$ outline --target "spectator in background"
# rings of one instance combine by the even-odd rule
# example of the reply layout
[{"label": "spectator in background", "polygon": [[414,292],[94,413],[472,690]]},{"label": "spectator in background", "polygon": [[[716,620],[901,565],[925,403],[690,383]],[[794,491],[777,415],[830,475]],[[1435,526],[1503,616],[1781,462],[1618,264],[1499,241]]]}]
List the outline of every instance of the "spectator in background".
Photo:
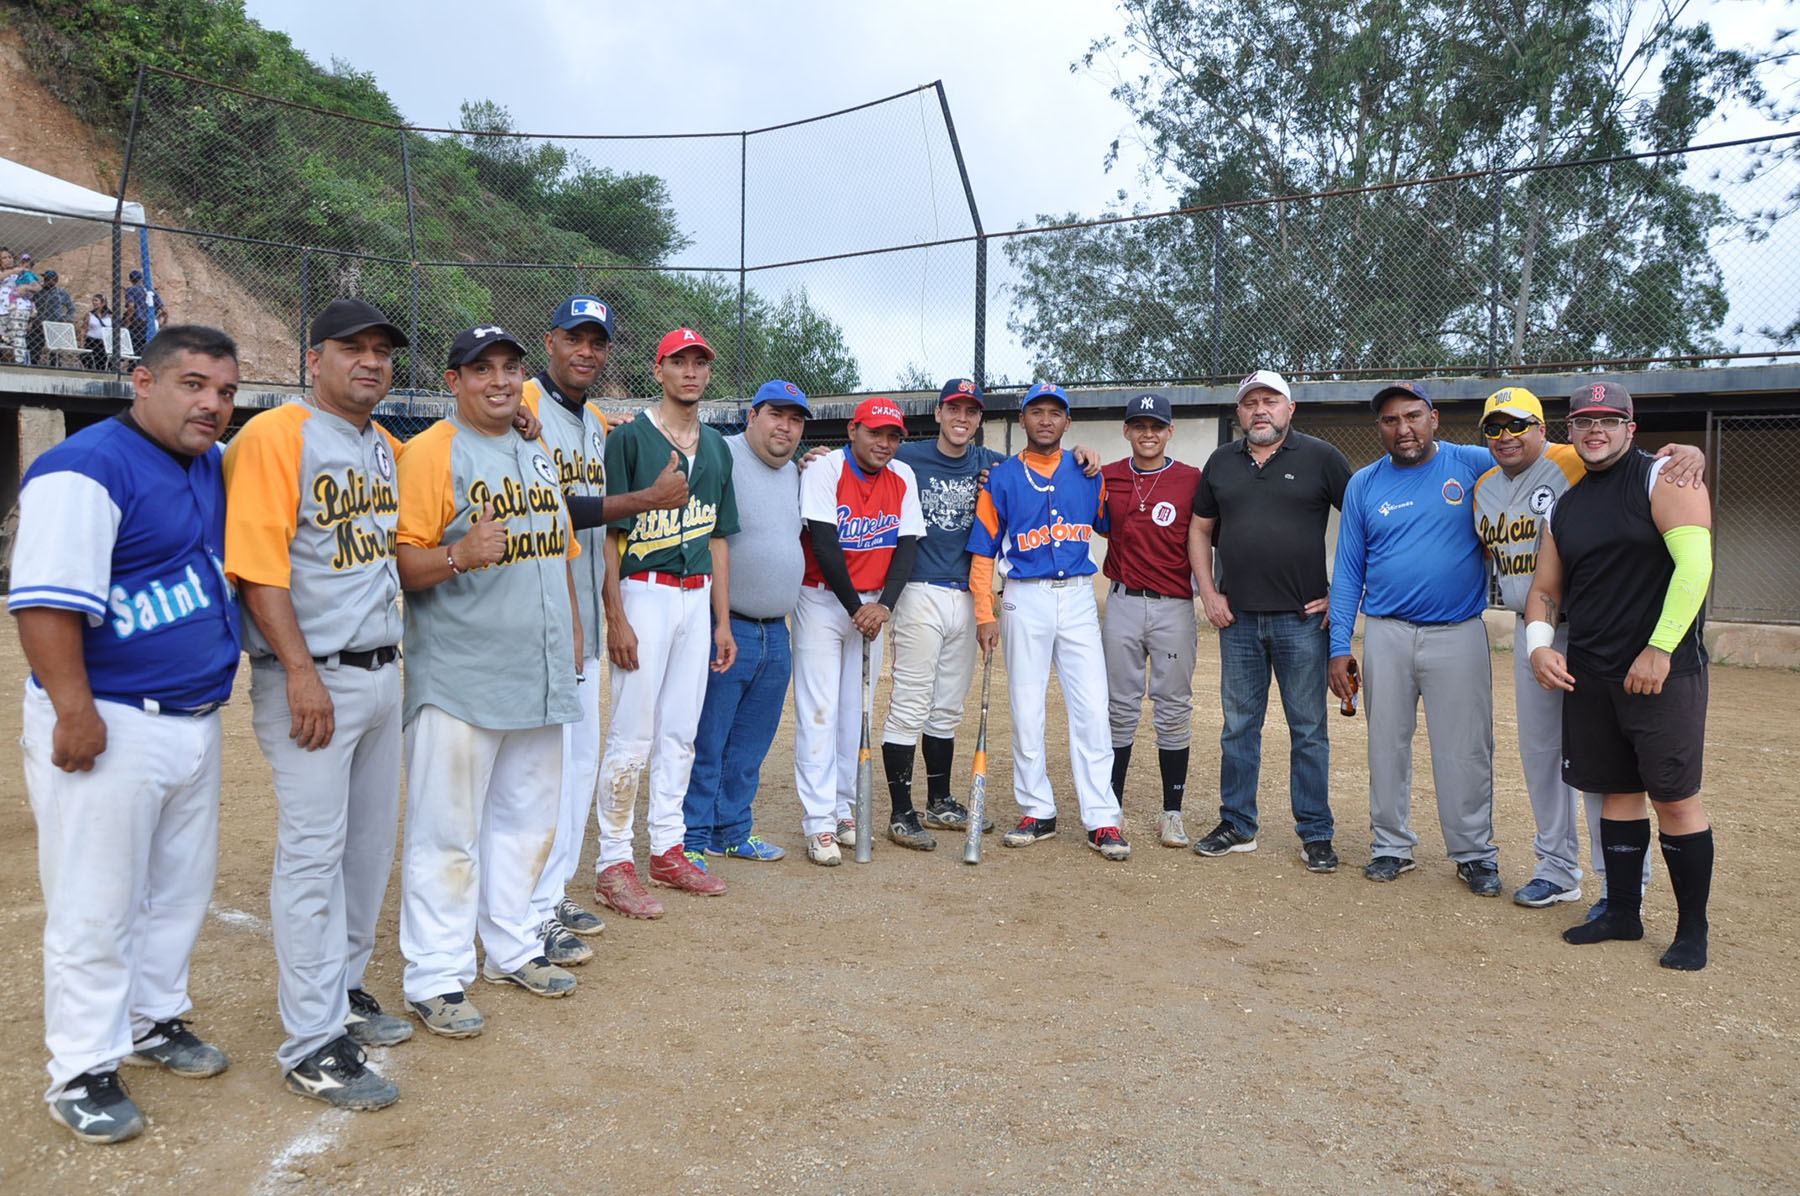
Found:
[{"label": "spectator in background", "polygon": [[104,370],[109,368],[114,323],[112,310],[102,294],[96,293],[90,299],[90,309],[86,322],[84,365],[91,370]]},{"label": "spectator in background", "polygon": [[34,360],[41,361],[45,348],[44,324],[52,322],[73,325],[76,318],[76,308],[70,293],[60,285],[58,271],[46,270],[34,298],[35,310],[28,335],[28,342]]},{"label": "spectator in background", "polygon": [[123,315],[126,328],[130,332],[134,348],[140,352],[149,339],[149,321],[153,313],[159,328],[167,320],[166,309],[155,291],[145,285],[142,271],[134,270],[128,274],[129,284],[125,289]]}]

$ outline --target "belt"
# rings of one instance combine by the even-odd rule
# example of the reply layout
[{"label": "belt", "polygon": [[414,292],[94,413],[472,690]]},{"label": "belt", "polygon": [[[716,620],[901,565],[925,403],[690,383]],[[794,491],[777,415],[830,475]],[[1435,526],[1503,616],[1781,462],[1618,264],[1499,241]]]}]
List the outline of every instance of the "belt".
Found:
[{"label": "belt", "polygon": [[1061,588],[1089,580],[1089,575],[1081,575],[1076,577],[1046,578],[1009,576],[1006,580],[1006,584],[1031,583],[1038,584],[1053,588]]},{"label": "belt", "polygon": [[766,618],[762,618],[745,615],[735,611],[730,611],[729,615],[731,619],[754,624],[760,624],[764,625],[778,623],[784,623],[788,615],[780,615]]},{"label": "belt", "polygon": [[398,658],[399,650],[398,645],[386,645],[372,650],[360,651],[341,651],[331,656],[313,658],[316,664],[331,666],[334,662],[341,667],[348,667],[374,671],[384,667]]},{"label": "belt", "polygon": [[1168,595],[1150,590],[1125,586],[1115,580],[1111,585],[1111,592],[1122,594],[1128,597],[1185,601],[1192,601],[1192,595],[1180,596]]},{"label": "belt", "polygon": [[646,582],[686,590],[701,588],[711,581],[711,574],[683,576],[655,571],[648,571],[628,575],[627,579]]},{"label": "belt", "polygon": [[970,586],[966,580],[943,581],[934,580],[924,583],[931,585],[962,592],[968,592]]},{"label": "belt", "polygon": [[94,694],[96,699],[114,702],[134,707],[154,715],[196,718],[207,716],[217,711],[225,704],[225,699],[193,707],[175,706],[161,703],[153,699],[105,694]]}]

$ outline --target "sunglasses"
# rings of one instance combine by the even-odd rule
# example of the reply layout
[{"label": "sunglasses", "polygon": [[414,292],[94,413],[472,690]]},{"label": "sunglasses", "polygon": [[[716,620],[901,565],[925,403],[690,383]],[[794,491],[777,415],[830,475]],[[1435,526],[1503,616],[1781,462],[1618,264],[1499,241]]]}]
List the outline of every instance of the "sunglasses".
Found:
[{"label": "sunglasses", "polygon": [[1517,438],[1539,423],[1534,419],[1520,418],[1516,417],[1502,422],[1493,422],[1482,424],[1481,431],[1484,437],[1491,440],[1497,440],[1504,434]]}]

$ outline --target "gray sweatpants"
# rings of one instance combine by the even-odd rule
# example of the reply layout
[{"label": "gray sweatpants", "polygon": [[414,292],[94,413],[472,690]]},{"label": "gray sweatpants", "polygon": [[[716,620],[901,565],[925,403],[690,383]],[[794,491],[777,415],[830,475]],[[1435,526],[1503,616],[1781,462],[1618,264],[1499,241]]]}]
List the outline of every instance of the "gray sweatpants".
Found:
[{"label": "gray sweatpants", "polygon": [[1107,676],[1112,744],[1116,748],[1134,744],[1147,686],[1152,703],[1152,718],[1159,750],[1187,748],[1191,742],[1192,682],[1197,650],[1195,605],[1192,599],[1131,597],[1115,586],[1110,588],[1102,622],[1102,646]]},{"label": "gray sweatpants", "polygon": [[1412,787],[1412,744],[1421,697],[1424,704],[1441,829],[1450,858],[1458,862],[1497,859],[1493,828],[1493,752],[1491,672],[1485,627],[1480,617],[1448,625],[1419,625],[1396,619],[1368,617],[1365,622],[1364,688],[1368,729],[1372,855],[1412,858],[1419,839],[1410,826]]},{"label": "gray sweatpants", "polygon": [[335,732],[327,747],[307,752],[291,740],[286,670],[272,658],[253,662],[251,692],[255,733],[272,771],[279,816],[271,895],[271,917],[278,968],[278,1005],[287,1037],[276,1055],[283,1072],[343,1033],[350,988],[361,988],[394,858],[399,816],[402,739],[400,670],[394,663],[377,670],[320,665],[320,674],[334,704]]}]

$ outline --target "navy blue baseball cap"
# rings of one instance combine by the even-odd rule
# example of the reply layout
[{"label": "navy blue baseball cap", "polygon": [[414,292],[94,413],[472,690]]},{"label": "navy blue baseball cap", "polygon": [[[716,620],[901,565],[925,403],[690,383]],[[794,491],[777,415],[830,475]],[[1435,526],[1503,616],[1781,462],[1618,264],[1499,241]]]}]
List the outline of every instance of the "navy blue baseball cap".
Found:
[{"label": "navy blue baseball cap", "polygon": [[1401,395],[1423,401],[1429,407],[1434,407],[1433,402],[1424,389],[1414,382],[1405,381],[1390,384],[1384,387],[1373,396],[1371,403],[1373,409],[1379,412],[1385,400],[1396,395]]},{"label": "navy blue baseball cap", "polygon": [[594,296],[577,294],[568,298],[558,307],[553,317],[552,326],[558,329],[569,330],[584,324],[596,324],[603,328],[609,340],[613,338],[613,319],[610,306]]},{"label": "navy blue baseball cap", "polygon": [[983,391],[978,383],[968,378],[953,378],[945,383],[939,392],[939,405],[953,400],[964,399],[974,402],[978,407],[985,407]]},{"label": "navy blue baseball cap", "polygon": [[522,358],[526,350],[521,342],[499,326],[490,324],[470,328],[458,333],[450,347],[447,360],[447,369],[457,369],[478,357],[490,347],[497,344],[507,344],[516,348]]},{"label": "navy blue baseball cap", "polygon": [[796,407],[809,417],[811,413],[808,398],[796,385],[786,381],[777,379],[764,383],[755,394],[750,406],[752,410],[766,404]]},{"label": "navy blue baseball cap", "polygon": [[1149,418],[1172,425],[1172,406],[1168,397],[1152,392],[1146,392],[1133,397],[1126,402],[1124,409],[1124,418],[1126,422],[1138,418]]},{"label": "navy blue baseball cap", "polygon": [[1066,391],[1058,385],[1048,382],[1040,382],[1033,385],[1025,394],[1021,402],[1021,410],[1035,401],[1042,398],[1052,398],[1062,403],[1066,411],[1070,406]]}]

